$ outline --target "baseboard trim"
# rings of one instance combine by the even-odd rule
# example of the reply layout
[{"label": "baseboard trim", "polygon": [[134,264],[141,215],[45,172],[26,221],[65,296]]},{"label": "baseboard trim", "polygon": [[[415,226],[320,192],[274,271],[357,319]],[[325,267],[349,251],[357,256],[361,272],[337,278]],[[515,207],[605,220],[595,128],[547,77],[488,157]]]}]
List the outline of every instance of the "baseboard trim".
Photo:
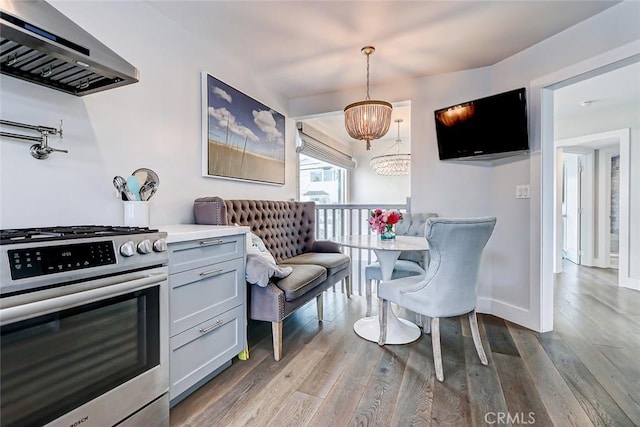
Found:
[{"label": "baseboard trim", "polygon": [[490,298],[482,297],[477,298],[477,304],[476,311],[480,313],[493,315],[533,330],[538,331],[539,327],[539,320],[530,310],[501,301]]},{"label": "baseboard trim", "polygon": [[627,288],[636,290],[640,291],[640,280],[638,279],[633,278],[626,276],[628,277],[620,277],[619,280],[621,281],[620,286]]}]

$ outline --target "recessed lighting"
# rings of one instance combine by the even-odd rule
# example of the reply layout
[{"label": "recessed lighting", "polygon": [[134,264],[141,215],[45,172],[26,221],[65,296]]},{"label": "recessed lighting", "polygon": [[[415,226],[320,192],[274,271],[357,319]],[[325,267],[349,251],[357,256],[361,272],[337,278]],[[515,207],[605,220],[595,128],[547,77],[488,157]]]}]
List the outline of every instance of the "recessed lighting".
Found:
[{"label": "recessed lighting", "polygon": [[591,105],[595,101],[591,100],[585,100],[581,102],[578,104],[582,107],[587,107]]}]

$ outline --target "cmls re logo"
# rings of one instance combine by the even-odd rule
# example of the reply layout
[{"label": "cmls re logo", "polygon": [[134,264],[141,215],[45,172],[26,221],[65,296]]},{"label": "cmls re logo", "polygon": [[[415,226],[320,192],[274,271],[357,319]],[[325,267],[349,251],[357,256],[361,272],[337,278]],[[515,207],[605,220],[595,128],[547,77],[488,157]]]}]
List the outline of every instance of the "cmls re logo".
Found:
[{"label": "cmls re logo", "polygon": [[504,412],[487,412],[484,417],[485,422],[488,424],[519,424],[523,425],[530,424],[535,424],[535,412],[530,412],[526,413],[522,412],[514,413],[515,414]]}]

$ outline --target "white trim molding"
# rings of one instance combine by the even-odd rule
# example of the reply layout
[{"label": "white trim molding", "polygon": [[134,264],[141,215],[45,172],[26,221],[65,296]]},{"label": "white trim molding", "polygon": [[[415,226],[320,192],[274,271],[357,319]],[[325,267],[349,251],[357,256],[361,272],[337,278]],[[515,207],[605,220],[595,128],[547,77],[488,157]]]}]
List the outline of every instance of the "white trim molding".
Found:
[{"label": "white trim molding", "polygon": [[537,314],[530,310],[495,299],[486,297],[478,297],[477,302],[476,313],[489,314],[505,319],[507,319],[511,322],[528,327],[527,325],[534,325],[537,321]]},{"label": "white trim molding", "polygon": [[[637,40],[531,81],[529,92],[531,96],[530,111],[530,126],[532,145],[535,149],[531,157],[530,172],[531,193],[540,195],[538,200],[531,199],[531,240],[530,263],[531,267],[530,288],[530,311],[537,315],[537,322],[531,323],[538,332],[546,332],[553,329],[554,251],[554,185],[555,153],[553,125],[553,91],[558,88],[640,61],[640,41]],[[541,155],[535,157],[536,148]]]}]

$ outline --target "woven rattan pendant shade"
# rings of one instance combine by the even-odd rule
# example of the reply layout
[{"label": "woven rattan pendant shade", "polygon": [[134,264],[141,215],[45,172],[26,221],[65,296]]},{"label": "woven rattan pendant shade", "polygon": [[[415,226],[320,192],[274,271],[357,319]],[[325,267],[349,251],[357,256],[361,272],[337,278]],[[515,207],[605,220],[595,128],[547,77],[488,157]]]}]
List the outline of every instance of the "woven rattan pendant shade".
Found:
[{"label": "woven rattan pendant shade", "polygon": [[361,50],[367,57],[367,91],[365,100],[350,104],[344,109],[345,117],[345,128],[349,135],[354,139],[366,141],[366,149],[370,150],[370,141],[383,137],[388,131],[390,126],[391,120],[392,105],[388,102],[376,100],[371,100],[369,94],[369,57],[376,49],[368,45]]}]

